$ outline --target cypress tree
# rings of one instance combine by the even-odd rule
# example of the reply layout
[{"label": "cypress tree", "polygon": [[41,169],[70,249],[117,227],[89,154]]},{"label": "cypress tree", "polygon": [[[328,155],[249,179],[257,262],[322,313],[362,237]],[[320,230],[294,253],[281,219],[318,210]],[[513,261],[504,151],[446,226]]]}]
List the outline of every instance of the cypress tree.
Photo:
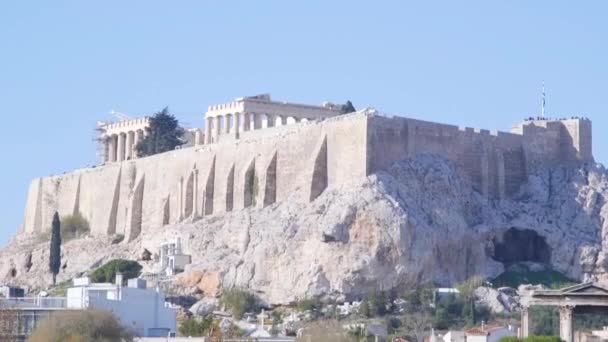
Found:
[{"label": "cypress tree", "polygon": [[52,228],[50,244],[49,269],[53,276],[53,285],[57,284],[56,283],[56,276],[59,272],[61,264],[61,244],[60,221],[58,212],[55,212],[52,223]]},{"label": "cypress tree", "polygon": [[178,120],[171,114],[166,106],[162,111],[155,113],[150,119],[149,127],[146,128],[146,136],[137,144],[136,148],[139,156],[148,156],[173,150],[184,143],[182,139],[185,133],[183,128],[180,127]]},{"label": "cypress tree", "polygon": [[356,110],[354,106],[350,100],[348,100],[345,104],[341,106],[341,113],[344,114],[355,112]]}]

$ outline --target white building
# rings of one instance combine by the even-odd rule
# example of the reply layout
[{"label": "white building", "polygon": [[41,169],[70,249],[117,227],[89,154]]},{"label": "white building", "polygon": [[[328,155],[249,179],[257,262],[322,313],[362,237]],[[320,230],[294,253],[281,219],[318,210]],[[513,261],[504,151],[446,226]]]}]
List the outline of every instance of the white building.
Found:
[{"label": "white building", "polygon": [[74,279],[74,287],[69,288],[67,292],[67,309],[94,309],[111,311],[120,321],[123,325],[133,330],[136,336],[144,336],[148,337],[165,336],[170,332],[176,332],[176,311],[166,303],[164,294],[159,290],[147,289],[145,279],[130,279],[126,287],[122,286],[122,276],[118,274],[115,284],[107,283],[91,283],[89,277]]},{"label": "white building", "polygon": [[498,342],[502,337],[517,336],[517,333],[513,326],[506,327],[489,327],[473,328],[465,331],[466,342]]},{"label": "white building", "polygon": [[465,333],[462,331],[448,331],[442,338],[444,342],[464,342],[465,340]]},{"label": "white building", "polygon": [[186,265],[191,263],[191,256],[184,254],[182,250],[180,237],[173,240],[166,242],[161,245],[159,253],[160,257],[159,259],[161,270],[164,273],[169,276],[173,275],[176,273],[183,272]]}]

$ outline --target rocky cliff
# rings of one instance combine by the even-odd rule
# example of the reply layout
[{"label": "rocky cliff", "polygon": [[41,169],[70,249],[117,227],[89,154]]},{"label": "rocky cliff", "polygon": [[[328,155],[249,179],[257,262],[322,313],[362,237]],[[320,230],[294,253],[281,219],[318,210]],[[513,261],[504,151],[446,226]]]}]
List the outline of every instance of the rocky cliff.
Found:
[{"label": "rocky cliff", "polygon": [[[193,262],[183,275],[173,278],[175,286],[196,287],[206,295],[216,295],[223,287],[240,286],[249,288],[270,304],[288,303],[305,297],[329,295],[342,299],[355,299],[375,289],[391,290],[426,282],[448,285],[474,275],[493,277],[501,273],[506,264],[527,261],[545,263],[573,278],[581,280],[608,280],[606,252],[608,206],[605,199],[608,194],[608,173],[602,165],[589,164],[576,168],[548,168],[531,176],[512,199],[492,200],[480,195],[450,161],[436,155],[424,154],[396,163],[387,171],[327,189],[311,203],[287,200],[262,208],[250,208],[157,229],[148,229],[133,241],[113,244],[110,237],[89,237],[65,243],[63,247],[63,266],[58,279],[66,280],[85,273],[105,261],[116,257],[139,258],[145,249],[156,253],[161,242],[179,235],[186,253],[192,255]],[[48,273],[48,240],[21,234],[0,252],[0,274],[2,282],[29,286],[33,289],[45,288],[52,278]],[[143,262],[146,273],[155,270],[154,261]],[[289,196],[301,196],[295,191]]]}]

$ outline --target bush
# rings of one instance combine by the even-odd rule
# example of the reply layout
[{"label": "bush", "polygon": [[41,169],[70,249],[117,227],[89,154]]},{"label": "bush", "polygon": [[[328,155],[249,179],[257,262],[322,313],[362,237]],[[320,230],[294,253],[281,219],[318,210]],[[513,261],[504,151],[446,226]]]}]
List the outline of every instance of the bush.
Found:
[{"label": "bush", "polygon": [[500,338],[499,342],[561,342],[561,340],[559,336],[530,336],[522,339],[517,337],[504,337]]},{"label": "bush", "polygon": [[90,231],[89,222],[79,213],[74,213],[76,214],[66,216],[61,219],[61,235],[62,239],[67,240],[78,238],[87,235]]},{"label": "bush", "polygon": [[501,274],[492,281],[494,287],[501,287],[506,286],[516,288],[522,284],[541,284],[553,289],[557,289],[573,285],[577,283],[563,274],[553,270],[547,270],[543,271],[508,271]]},{"label": "bush", "polygon": [[304,299],[297,302],[296,307],[299,312],[312,311],[319,309],[320,309],[321,303],[318,301],[314,299]]},{"label": "bush", "polygon": [[387,294],[385,291],[375,291],[370,295],[368,296],[367,300],[369,301],[370,309],[371,313],[376,316],[383,316],[389,312],[387,307],[391,304]]},{"label": "bush", "polygon": [[214,324],[213,318],[211,316],[207,316],[200,319],[194,318],[190,318],[182,322],[179,327],[178,330],[181,336],[188,337],[201,337],[206,335],[210,330]]},{"label": "bush", "polygon": [[223,301],[227,308],[233,315],[237,319],[241,319],[246,312],[255,310],[256,306],[255,305],[256,301],[254,295],[243,289],[236,288],[232,288],[224,291],[223,297]]},{"label": "bush", "polygon": [[123,273],[123,284],[129,279],[139,277],[142,267],[138,262],[129,260],[120,259],[116,259],[108,262],[94,271],[90,276],[92,282],[103,283],[111,283],[115,282],[115,277],[117,272]]},{"label": "bush", "polygon": [[299,342],[309,341],[320,342],[350,342],[361,341],[356,339],[356,337],[348,333],[338,321],[332,320],[324,320],[320,321],[317,321],[304,328],[302,335],[295,340]]},{"label": "bush", "polygon": [[31,342],[95,342],[118,341],[133,341],[133,337],[132,333],[122,326],[112,313],[104,311],[85,310],[87,311],[65,311],[53,313],[50,317],[42,322],[33,332],[29,340]]}]

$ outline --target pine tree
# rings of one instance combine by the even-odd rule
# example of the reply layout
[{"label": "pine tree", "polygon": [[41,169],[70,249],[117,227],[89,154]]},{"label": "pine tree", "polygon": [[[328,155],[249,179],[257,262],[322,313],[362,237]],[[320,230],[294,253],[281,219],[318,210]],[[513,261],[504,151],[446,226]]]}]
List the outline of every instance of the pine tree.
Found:
[{"label": "pine tree", "polygon": [[136,148],[139,156],[148,156],[173,150],[177,147],[183,144],[182,138],[184,134],[184,130],[179,126],[179,122],[174,116],[170,114],[166,106],[162,111],[155,113],[150,119],[149,127],[146,128],[146,136],[137,144]]},{"label": "pine tree", "polygon": [[348,100],[341,108],[341,113],[344,114],[355,112],[356,110],[354,106],[350,100]]},{"label": "pine tree", "polygon": [[61,240],[60,225],[61,225],[58,212],[55,212],[52,223],[52,228],[50,246],[49,269],[53,276],[53,285],[57,284],[56,283],[56,276],[59,272],[61,264]]}]

